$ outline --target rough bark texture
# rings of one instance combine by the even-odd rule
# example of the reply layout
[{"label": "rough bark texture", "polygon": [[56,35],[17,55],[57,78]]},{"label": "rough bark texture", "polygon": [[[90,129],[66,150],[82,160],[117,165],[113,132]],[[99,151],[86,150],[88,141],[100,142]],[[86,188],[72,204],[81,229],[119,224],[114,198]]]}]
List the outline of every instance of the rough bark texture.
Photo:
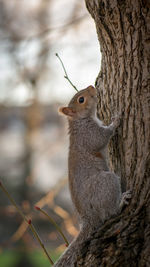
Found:
[{"label": "rough bark texture", "polygon": [[95,21],[102,54],[102,61],[101,70],[96,81],[96,86],[99,96],[99,115],[106,123],[109,122],[112,116],[119,113],[122,115],[122,123],[112,141],[110,148],[110,154],[112,165],[116,172],[120,174],[123,188],[132,189],[132,199],[130,205],[118,216],[108,221],[100,228],[88,238],[87,242],[82,242],[75,251],[75,262],[74,266],[86,266],[90,267],[103,266],[123,267],[136,266],[142,267],[146,266],[150,266],[150,157],[149,153],[150,129],[149,119],[150,67],[150,2],[145,0],[85,0],[87,8]]},{"label": "rough bark texture", "polygon": [[102,54],[102,61],[101,70],[96,81],[96,86],[99,96],[99,110],[100,118],[106,122],[110,120],[111,116],[119,113],[122,114],[122,123],[117,133],[112,142],[110,149],[110,154],[113,168],[122,178],[122,184],[123,188],[132,189],[133,193],[132,200],[129,207],[118,217],[110,220],[88,240],[86,244],[82,244],[78,258],[75,266],[142,266],[150,266],[150,157],[149,153],[150,129],[149,119],[150,113],[149,107],[150,101],[150,20],[150,1],[130,0],[86,0],[86,4],[89,11],[95,21]]}]

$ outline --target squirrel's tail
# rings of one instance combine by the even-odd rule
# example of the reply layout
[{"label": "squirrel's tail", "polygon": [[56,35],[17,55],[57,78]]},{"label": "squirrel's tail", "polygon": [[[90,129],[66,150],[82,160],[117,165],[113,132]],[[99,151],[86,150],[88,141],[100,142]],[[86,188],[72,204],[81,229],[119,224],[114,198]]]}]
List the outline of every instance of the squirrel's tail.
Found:
[{"label": "squirrel's tail", "polygon": [[85,249],[83,248],[88,245],[88,238],[90,234],[89,227],[83,227],[80,232],[76,239],[70,244],[68,248],[60,258],[55,264],[54,266],[57,267],[74,267],[78,257],[78,255],[81,255],[81,251]]}]

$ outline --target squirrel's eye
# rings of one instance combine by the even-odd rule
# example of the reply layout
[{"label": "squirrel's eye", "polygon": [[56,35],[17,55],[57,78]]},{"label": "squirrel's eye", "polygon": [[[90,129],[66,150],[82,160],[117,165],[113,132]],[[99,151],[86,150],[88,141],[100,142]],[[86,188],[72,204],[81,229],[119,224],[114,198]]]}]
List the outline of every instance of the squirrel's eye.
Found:
[{"label": "squirrel's eye", "polygon": [[78,100],[79,103],[84,103],[84,97],[80,97]]}]

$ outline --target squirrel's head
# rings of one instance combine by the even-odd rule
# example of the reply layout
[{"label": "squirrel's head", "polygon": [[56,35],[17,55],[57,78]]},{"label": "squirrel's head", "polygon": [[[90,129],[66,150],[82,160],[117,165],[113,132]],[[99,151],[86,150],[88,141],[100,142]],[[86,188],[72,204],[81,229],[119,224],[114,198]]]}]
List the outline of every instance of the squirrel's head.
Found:
[{"label": "squirrel's head", "polygon": [[76,94],[74,96],[71,100],[68,106],[69,107],[61,107],[59,110],[60,113],[67,116],[70,119],[74,119],[85,118],[95,114],[96,110],[97,102],[96,89],[92,86],[88,86],[87,88],[80,91]]}]

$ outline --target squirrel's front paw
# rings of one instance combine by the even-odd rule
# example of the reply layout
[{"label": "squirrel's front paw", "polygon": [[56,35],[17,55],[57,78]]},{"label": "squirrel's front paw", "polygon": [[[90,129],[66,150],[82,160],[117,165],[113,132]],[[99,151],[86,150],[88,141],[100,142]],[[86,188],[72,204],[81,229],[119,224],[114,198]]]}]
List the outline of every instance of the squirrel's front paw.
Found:
[{"label": "squirrel's front paw", "polygon": [[115,128],[116,128],[120,125],[121,117],[119,114],[118,116],[116,116],[112,117],[112,123]]}]

